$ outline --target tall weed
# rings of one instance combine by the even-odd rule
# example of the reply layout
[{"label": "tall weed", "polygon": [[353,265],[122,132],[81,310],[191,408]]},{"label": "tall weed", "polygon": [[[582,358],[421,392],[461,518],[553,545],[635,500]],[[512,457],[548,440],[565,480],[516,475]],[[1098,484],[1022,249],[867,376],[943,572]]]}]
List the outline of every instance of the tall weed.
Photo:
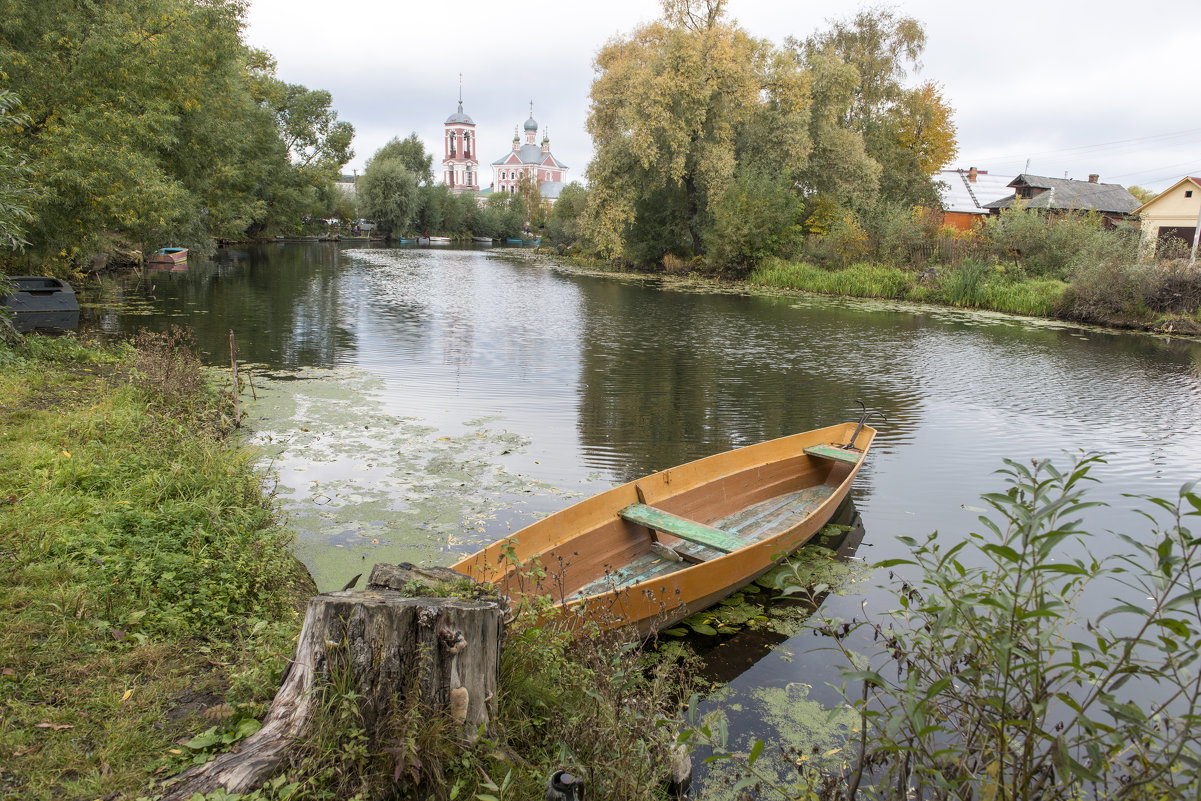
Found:
[{"label": "tall weed", "polygon": [[[1097,456],[1084,456],[1062,472],[1046,461],[1031,465],[1006,461],[1007,490],[983,496],[992,513],[979,517],[984,529],[949,548],[936,533],[921,541],[904,538],[914,556],[879,565],[917,569],[918,579],[900,584],[897,609],[886,616],[852,624],[830,622],[825,631],[841,645],[850,631],[864,627],[883,648],[872,658],[844,651],[851,664],[845,693],[862,720],[861,756],[847,794],[853,798],[860,782],[867,797],[1030,798],[1069,801],[1086,798],[1192,799],[1201,783],[1201,687],[1197,671],[1201,640],[1201,540],[1186,524],[1201,514],[1201,497],[1189,483],[1175,499],[1145,498],[1151,529],[1146,536],[1116,535],[1126,550],[1112,558],[1095,557],[1079,513],[1098,504],[1087,499],[1086,485]],[[1083,601],[1116,590],[1124,596],[1105,609]],[[1106,591],[1092,585],[1109,581]]]}]

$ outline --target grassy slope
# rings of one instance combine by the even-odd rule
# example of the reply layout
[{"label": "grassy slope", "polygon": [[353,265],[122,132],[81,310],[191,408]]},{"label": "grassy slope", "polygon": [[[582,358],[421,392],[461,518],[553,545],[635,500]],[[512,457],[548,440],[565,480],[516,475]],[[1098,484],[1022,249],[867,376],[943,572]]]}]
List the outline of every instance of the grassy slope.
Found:
[{"label": "grassy slope", "polygon": [[196,364],[150,347],[151,362],[127,348],[84,347],[73,340],[31,337],[23,347],[0,347],[0,595],[6,645],[0,657],[0,798],[112,798],[145,789],[154,776],[170,776],[192,757],[180,743],[213,725],[227,731],[264,710],[298,624],[292,598],[308,593],[287,547],[288,535],[276,527],[248,458],[225,440],[219,398],[200,381]]}]

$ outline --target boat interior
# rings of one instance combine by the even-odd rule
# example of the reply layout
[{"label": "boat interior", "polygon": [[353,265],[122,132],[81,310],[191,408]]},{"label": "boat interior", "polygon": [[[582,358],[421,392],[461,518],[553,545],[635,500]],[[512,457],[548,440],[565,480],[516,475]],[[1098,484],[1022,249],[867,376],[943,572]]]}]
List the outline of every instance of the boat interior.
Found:
[{"label": "boat interior", "polygon": [[[547,518],[523,532],[516,557],[526,568],[501,567],[493,578],[511,595],[549,594],[557,600],[568,601],[631,587],[780,537],[801,526],[807,518],[836,492],[862,454],[818,444],[779,460],[747,466],[711,480],[688,474],[689,465],[655,474],[602,494],[565,512]],[[533,576],[528,568],[532,556],[537,564]],[[564,531],[573,532],[558,542]]]}]

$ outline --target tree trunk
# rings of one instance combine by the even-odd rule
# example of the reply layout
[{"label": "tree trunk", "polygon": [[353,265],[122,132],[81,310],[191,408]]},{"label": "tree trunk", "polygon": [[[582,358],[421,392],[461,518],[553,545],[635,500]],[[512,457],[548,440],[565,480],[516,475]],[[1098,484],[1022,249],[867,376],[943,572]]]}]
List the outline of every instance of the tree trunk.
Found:
[{"label": "tree trunk", "polygon": [[180,801],[221,788],[229,792],[248,792],[269,778],[293,746],[311,732],[320,707],[320,691],[333,680],[358,695],[359,712],[366,732],[378,731],[396,709],[416,701],[449,715],[466,740],[474,741],[481,726],[487,728],[496,713],[500,650],[507,608],[496,597],[408,597],[425,592],[470,589],[470,579],[444,568],[424,571],[407,566],[377,565],[366,590],[331,592],[310,599],[294,659],[290,665],[261,729],[234,749],[201,766],[187,770],[166,791],[162,801]]}]

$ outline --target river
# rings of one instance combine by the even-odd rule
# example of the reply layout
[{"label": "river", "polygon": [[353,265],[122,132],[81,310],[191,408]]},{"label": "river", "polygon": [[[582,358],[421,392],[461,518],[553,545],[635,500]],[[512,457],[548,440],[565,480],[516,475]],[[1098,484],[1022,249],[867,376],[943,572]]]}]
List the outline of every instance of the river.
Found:
[{"label": "river", "polygon": [[[1146,528],[1123,493],[1173,495],[1183,482],[1201,477],[1201,344],[980,313],[884,303],[748,293],[705,283],[579,273],[519,250],[346,247],[332,243],[226,250],[181,272],[156,272],[87,298],[85,316],[109,332],[190,325],[206,362],[228,368],[231,329],[242,361],[250,365],[257,399],[245,398],[249,436],[276,477],[275,490],[297,533],[297,551],[324,590],[336,589],[377,560],[443,564],[580,497],[655,470],[756,441],[858,418],[858,401],[887,417],[852,495],[864,527],[857,557],[868,562],[906,555],[897,537],[939,531],[952,540],[976,529],[980,494],[1001,489],[1001,460],[1057,459],[1083,450],[1107,453],[1094,496],[1112,505],[1090,518],[1098,530],[1138,531]],[[732,691],[785,693],[775,706],[800,704],[797,693],[832,703],[830,657],[802,635],[765,654],[752,649],[723,658]],[[864,602],[885,604],[878,591],[868,589],[826,599],[825,612],[851,618]],[[748,701],[728,702],[738,732],[762,735],[767,717]]]}]

